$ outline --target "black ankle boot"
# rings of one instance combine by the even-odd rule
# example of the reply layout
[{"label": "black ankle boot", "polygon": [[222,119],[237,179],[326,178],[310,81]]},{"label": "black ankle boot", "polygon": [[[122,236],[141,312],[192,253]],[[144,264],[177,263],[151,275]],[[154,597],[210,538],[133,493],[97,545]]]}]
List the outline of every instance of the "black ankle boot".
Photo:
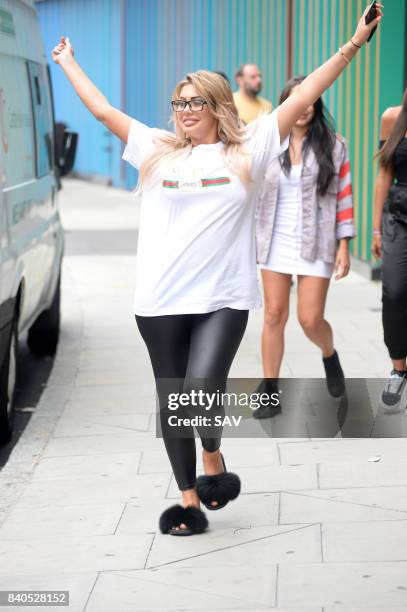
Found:
[{"label": "black ankle boot", "polygon": [[345,391],[345,380],[343,371],[341,367],[338,354],[335,349],[334,352],[330,357],[323,358],[323,362],[325,371],[328,390],[332,397],[340,397]]},{"label": "black ankle boot", "polygon": [[[271,418],[281,413],[281,404],[279,403],[275,405],[271,404],[271,400],[270,403],[266,405],[260,405],[257,409],[253,411],[253,418],[260,419]],[[278,379],[272,378],[264,378],[256,388],[254,393],[271,395],[274,394],[278,394]]]}]

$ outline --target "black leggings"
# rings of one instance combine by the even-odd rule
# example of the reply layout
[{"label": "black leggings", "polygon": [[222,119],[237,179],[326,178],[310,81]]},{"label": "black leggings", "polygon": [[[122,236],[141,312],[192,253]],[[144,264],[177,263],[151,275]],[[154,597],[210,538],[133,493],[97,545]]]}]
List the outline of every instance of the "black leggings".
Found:
[{"label": "black leggings", "polygon": [[[208,392],[225,392],[228,373],[246,328],[248,317],[248,310],[239,310],[228,308],[223,308],[213,312],[202,314],[182,314],[147,317],[136,315],[137,325],[148,350],[153,370],[160,402],[160,419],[163,438],[176,481],[180,490],[194,488],[196,480],[196,450],[193,426],[184,425],[181,429],[177,428],[177,438],[168,423],[168,416],[175,413],[168,409],[168,392],[189,393],[193,390]],[[220,447],[222,431],[221,427],[211,428],[209,436],[206,427],[196,427],[204,449],[211,452],[216,450]],[[191,413],[186,407],[175,410],[176,417],[189,417]],[[223,414],[223,407],[220,403],[210,414]]]},{"label": "black leggings", "polygon": [[382,229],[383,233],[382,238],[382,318],[384,334],[384,341],[392,359],[404,359],[407,355],[407,225],[397,221],[385,204],[383,215]]}]

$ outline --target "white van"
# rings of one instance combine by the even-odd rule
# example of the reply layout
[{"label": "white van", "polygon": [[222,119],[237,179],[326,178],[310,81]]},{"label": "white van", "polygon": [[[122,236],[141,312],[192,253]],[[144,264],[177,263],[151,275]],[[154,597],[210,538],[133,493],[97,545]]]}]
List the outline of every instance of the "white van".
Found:
[{"label": "white van", "polygon": [[16,378],[18,341],[19,334],[28,329],[28,346],[38,355],[55,354],[59,332],[60,275],[64,241],[57,205],[57,193],[60,186],[59,175],[71,170],[77,136],[71,133],[65,135],[63,153],[55,154],[55,131],[50,78],[37,15],[32,0],[0,0],[0,442],[7,442],[11,437],[13,422],[13,398]]}]

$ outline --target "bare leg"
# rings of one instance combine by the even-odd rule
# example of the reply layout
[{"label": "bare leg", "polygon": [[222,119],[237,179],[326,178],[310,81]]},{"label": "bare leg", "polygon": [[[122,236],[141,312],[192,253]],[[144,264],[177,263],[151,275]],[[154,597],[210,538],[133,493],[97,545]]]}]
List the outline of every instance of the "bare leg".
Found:
[{"label": "bare leg", "polygon": [[292,275],[275,272],[268,270],[262,270],[262,275],[264,294],[264,321],[261,346],[262,350],[263,373],[265,378],[278,378],[284,351],[284,331],[289,313],[289,302],[291,282]]},{"label": "bare leg", "polygon": [[399,371],[406,371],[407,369],[406,362],[406,358],[402,359],[394,359],[392,360],[393,366],[393,368]]},{"label": "bare leg", "polygon": [[324,317],[324,313],[327,295],[330,279],[326,278],[298,275],[298,293],[297,314],[299,322],[308,338],[322,350],[323,357],[330,357],[334,351],[333,334],[331,326]]}]

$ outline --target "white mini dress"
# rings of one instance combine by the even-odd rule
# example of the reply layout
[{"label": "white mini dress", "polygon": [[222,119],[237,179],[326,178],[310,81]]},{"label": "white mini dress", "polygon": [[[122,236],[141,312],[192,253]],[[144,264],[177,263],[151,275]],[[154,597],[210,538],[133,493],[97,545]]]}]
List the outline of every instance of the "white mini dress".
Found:
[{"label": "white mini dress", "polygon": [[335,264],[318,259],[313,261],[305,259],[301,256],[302,222],[302,203],[301,178],[302,164],[293,165],[288,176],[282,170],[280,171],[277,203],[270,249],[267,263],[259,265],[259,268],[287,274],[313,276],[330,278]]}]

